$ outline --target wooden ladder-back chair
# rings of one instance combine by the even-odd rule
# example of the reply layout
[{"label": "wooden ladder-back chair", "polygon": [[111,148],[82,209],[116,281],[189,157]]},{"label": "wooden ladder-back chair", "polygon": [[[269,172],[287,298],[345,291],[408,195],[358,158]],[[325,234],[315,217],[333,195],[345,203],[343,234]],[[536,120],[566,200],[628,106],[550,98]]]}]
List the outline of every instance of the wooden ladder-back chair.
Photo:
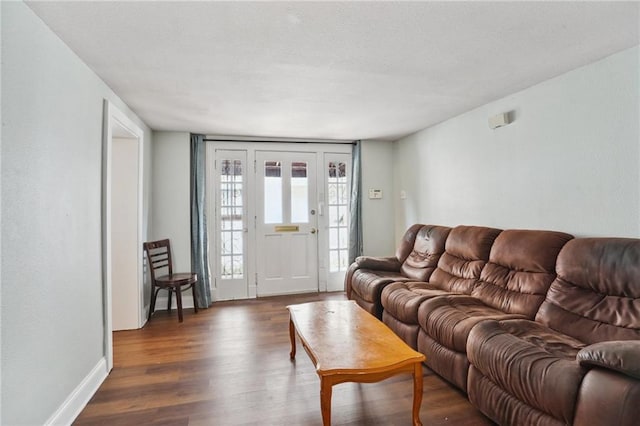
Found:
[{"label": "wooden ladder-back chair", "polygon": [[156,299],[158,291],[165,289],[168,290],[168,303],[167,310],[171,311],[172,295],[175,291],[179,321],[183,322],[182,303],[182,292],[191,288],[193,297],[194,311],[198,313],[196,293],[197,274],[189,272],[187,273],[173,273],[172,261],[170,243],[169,239],[146,242],[143,245],[147,260],[148,269],[151,280],[151,302],[148,319],[150,320],[155,308]]}]

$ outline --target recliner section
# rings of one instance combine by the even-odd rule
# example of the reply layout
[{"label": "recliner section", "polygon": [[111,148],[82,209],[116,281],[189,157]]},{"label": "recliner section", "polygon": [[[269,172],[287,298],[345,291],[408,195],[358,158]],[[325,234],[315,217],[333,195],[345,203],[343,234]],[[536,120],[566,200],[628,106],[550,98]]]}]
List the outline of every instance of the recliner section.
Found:
[{"label": "recliner section", "polygon": [[444,251],[445,242],[450,231],[450,227],[417,224],[413,226],[406,232],[394,257],[382,258],[358,257],[348,270],[345,279],[345,285],[348,297],[353,300],[370,313],[381,320],[382,314],[381,293],[385,286],[393,282],[414,281],[428,281]]},{"label": "recliner section", "polygon": [[[469,400],[491,419],[500,425],[555,425],[636,424],[640,394],[640,239],[608,238],[577,238],[561,232],[524,230],[501,230],[481,227],[459,226],[452,229],[428,225],[414,225],[406,234],[413,232],[412,248],[407,251],[412,235],[406,235],[401,245],[408,253],[402,262],[398,256],[388,261],[396,269],[383,271],[375,270],[375,258],[361,258],[361,263],[356,262],[346,285],[350,297],[365,305],[407,343],[425,354],[427,366],[460,389],[468,393]],[[401,267],[414,251],[431,260],[418,264],[426,279],[411,279]],[[383,284],[374,283],[375,291],[365,292],[377,277],[385,276]],[[402,278],[393,282],[393,273]]]},{"label": "recliner section", "polygon": [[[544,424],[606,424],[627,425],[636,424],[640,392],[640,240],[608,238],[585,238],[568,241],[557,258],[557,274],[534,320],[484,322],[473,329],[468,341],[467,352],[474,371],[469,376],[469,399],[496,422],[503,424],[514,419],[515,407],[524,406],[547,419]],[[494,403],[481,388],[488,385],[500,388],[512,401],[503,412],[493,410]],[[605,423],[594,422],[595,417],[605,420],[595,407],[613,404],[617,409],[602,408],[608,412]],[[515,418],[524,425],[526,418]]]},{"label": "recliner section", "polygon": [[[418,338],[418,350],[427,356],[426,364],[437,373],[463,390],[467,391],[467,378],[469,363],[466,353],[466,346],[468,335],[475,325],[487,319],[501,320],[522,318],[533,319],[555,277],[555,260],[563,245],[573,237],[567,234],[548,231],[504,230],[495,240],[491,250],[489,260],[482,269],[480,277],[469,296],[449,295],[428,300],[421,304],[418,315],[420,327]],[[436,354],[455,361],[456,371],[436,360]]]},{"label": "recliner section", "polygon": [[441,256],[429,282],[396,282],[389,285],[384,288],[381,295],[381,301],[383,308],[383,322],[401,337],[412,348],[417,349],[417,342],[419,329],[418,320],[418,309],[425,300],[438,296],[447,295],[453,293],[470,294],[480,277],[480,273],[488,260],[491,248],[496,237],[500,234],[501,230],[492,228],[471,226],[459,226],[451,230],[446,240],[444,252]]}]

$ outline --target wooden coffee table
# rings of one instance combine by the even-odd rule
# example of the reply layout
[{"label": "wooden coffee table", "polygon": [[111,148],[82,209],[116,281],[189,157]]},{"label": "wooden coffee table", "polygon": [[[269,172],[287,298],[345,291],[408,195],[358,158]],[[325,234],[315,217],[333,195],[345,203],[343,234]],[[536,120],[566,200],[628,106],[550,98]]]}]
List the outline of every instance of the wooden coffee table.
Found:
[{"label": "wooden coffee table", "polygon": [[379,320],[362,309],[353,301],[338,300],[307,303],[287,306],[290,313],[290,323],[289,327],[291,344],[290,358],[294,360],[296,353],[296,332],[300,338],[302,344],[315,366],[320,379],[321,408],[323,424],[327,426],[331,424],[331,406],[332,386],[340,383],[349,382],[371,383],[383,380],[397,374],[408,373],[413,375],[414,390],[413,407],[413,426],[421,425],[419,414],[422,399],[423,383],[422,363],[425,359],[424,355],[412,349]]}]

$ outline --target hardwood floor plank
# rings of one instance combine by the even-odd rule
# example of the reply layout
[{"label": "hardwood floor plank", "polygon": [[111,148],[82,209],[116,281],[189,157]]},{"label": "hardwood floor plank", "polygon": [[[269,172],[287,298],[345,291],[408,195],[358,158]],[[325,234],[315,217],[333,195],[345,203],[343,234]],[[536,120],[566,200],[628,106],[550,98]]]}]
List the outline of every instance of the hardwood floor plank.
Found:
[{"label": "hardwood floor plank", "polygon": [[[78,425],[176,425],[230,425],[322,425],[319,394],[320,388],[318,375],[303,350],[293,362],[289,358],[288,312],[285,305],[319,300],[346,299],[344,293],[322,293],[219,303],[194,315],[193,310],[185,310],[184,323],[178,323],[176,314],[158,310],[144,329],[114,333],[114,369],[74,423]],[[346,383],[333,387],[332,420],[334,425],[411,425],[412,387],[411,375],[393,377],[380,383],[364,384]],[[421,419],[424,425],[492,425],[467,400],[465,396],[453,388],[425,367]]]}]

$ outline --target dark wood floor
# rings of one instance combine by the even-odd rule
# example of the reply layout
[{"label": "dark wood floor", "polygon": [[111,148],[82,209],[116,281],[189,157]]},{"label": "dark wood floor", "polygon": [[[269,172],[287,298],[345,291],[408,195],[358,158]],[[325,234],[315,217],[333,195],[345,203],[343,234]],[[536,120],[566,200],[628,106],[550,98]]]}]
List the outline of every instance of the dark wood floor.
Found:
[{"label": "dark wood floor", "polygon": [[[293,362],[289,360],[288,312],[285,305],[325,299],[345,299],[343,292],[268,298],[254,300],[216,303],[212,308],[194,314],[192,310],[186,310],[184,322],[178,323],[175,312],[158,311],[144,329],[114,333],[114,369],[76,421],[78,425],[321,425],[319,381],[311,362],[302,350]],[[412,379],[407,375],[372,384],[344,383],[333,388],[332,420],[334,425],[411,425]],[[424,367],[424,392],[420,418],[424,425],[491,425],[461,394]]]}]

